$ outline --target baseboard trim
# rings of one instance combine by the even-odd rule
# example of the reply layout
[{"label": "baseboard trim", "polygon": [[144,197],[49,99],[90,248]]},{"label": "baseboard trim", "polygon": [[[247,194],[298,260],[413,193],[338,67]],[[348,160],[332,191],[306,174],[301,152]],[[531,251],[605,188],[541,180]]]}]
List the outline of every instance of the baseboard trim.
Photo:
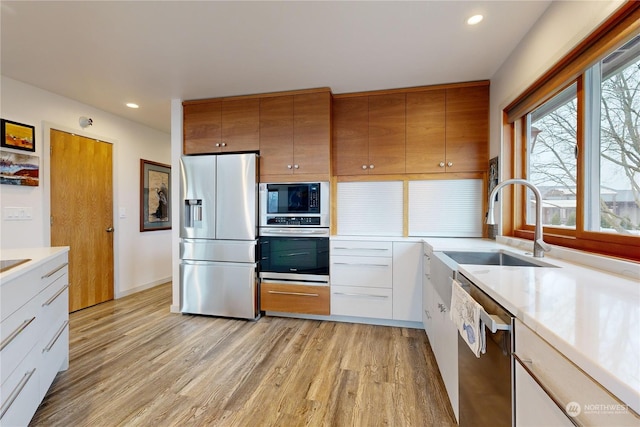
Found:
[{"label": "baseboard trim", "polygon": [[138,286],[134,288],[119,292],[116,293],[115,298],[116,299],[122,298],[154,287],[160,285],[164,284],[171,281],[173,277],[169,276],[143,285]]}]

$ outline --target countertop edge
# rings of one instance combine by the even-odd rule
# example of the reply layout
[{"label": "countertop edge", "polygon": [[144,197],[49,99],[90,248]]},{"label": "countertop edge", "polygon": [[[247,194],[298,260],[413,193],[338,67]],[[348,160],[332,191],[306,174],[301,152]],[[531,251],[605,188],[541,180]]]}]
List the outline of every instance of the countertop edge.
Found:
[{"label": "countertop edge", "polygon": [[4,283],[8,281],[16,278],[38,267],[59,254],[70,250],[70,246],[56,246],[52,247],[25,248],[13,249],[0,249],[0,257],[3,259],[23,259],[27,258],[31,260],[10,269],[4,272],[0,273],[0,283]]}]

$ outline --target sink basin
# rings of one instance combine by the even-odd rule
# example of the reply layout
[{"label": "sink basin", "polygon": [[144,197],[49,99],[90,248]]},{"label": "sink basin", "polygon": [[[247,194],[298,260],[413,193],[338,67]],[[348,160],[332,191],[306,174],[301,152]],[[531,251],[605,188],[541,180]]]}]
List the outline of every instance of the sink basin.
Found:
[{"label": "sink basin", "polygon": [[31,261],[31,259],[12,259],[8,260],[0,260],[0,272],[4,272],[13,268],[26,262]]},{"label": "sink basin", "polygon": [[506,266],[533,267],[555,267],[555,266],[533,259],[527,259],[523,257],[501,251],[487,252],[457,251],[446,251],[445,254],[459,264],[485,265]]}]

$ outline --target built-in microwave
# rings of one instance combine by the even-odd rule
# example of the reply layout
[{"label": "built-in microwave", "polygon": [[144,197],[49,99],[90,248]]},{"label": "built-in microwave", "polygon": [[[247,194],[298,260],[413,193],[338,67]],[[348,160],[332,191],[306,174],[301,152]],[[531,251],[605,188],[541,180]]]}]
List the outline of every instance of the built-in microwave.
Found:
[{"label": "built-in microwave", "polygon": [[329,197],[330,187],[328,182],[303,182],[299,183],[259,183],[260,227],[329,227],[330,222],[329,203]]}]

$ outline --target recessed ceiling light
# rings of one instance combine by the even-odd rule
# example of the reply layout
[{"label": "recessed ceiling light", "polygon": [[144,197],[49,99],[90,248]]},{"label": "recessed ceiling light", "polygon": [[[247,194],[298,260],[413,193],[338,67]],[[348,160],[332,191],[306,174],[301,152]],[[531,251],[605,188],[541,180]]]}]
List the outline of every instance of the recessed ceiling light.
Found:
[{"label": "recessed ceiling light", "polygon": [[483,19],[483,15],[479,14],[477,14],[467,19],[467,24],[470,25],[475,25],[482,21]]},{"label": "recessed ceiling light", "polygon": [[135,109],[139,108],[139,105],[135,103],[127,103],[126,106],[130,108]]}]

